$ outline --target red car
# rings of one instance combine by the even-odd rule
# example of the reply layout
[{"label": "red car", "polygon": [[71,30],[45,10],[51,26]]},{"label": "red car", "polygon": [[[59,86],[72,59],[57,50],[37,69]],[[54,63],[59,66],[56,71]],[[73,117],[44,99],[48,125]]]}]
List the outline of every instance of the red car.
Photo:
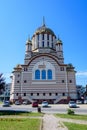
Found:
[{"label": "red car", "polygon": [[32,102],[32,107],[38,107],[38,102],[36,101],[34,102]]}]

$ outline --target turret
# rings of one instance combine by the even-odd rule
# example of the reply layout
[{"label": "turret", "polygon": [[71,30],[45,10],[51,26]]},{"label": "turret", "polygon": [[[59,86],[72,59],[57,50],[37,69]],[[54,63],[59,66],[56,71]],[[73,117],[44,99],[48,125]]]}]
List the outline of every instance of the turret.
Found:
[{"label": "turret", "polygon": [[56,43],[56,50],[58,58],[62,59],[61,60],[61,63],[65,63],[64,62],[63,59],[64,61],[63,54],[63,46],[62,48],[63,43],[62,42],[59,38],[58,36],[58,39]]},{"label": "turret", "polygon": [[26,61],[30,58],[31,58],[32,48],[32,43],[29,37],[27,41],[26,40],[26,45],[25,58],[25,63],[26,65]]},{"label": "turret", "polygon": [[28,53],[32,51],[32,43],[30,39],[29,38],[26,42],[26,54],[30,54]]}]

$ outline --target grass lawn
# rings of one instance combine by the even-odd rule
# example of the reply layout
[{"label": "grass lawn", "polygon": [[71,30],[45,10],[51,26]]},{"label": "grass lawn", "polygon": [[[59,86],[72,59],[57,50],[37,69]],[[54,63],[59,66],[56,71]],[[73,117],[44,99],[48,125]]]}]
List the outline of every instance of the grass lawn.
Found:
[{"label": "grass lawn", "polygon": [[68,129],[69,130],[87,130],[87,125],[79,124],[71,123],[67,122],[63,122],[64,124]]},{"label": "grass lawn", "polygon": [[87,122],[87,115],[81,115],[73,114],[75,115],[63,114],[56,114],[56,116],[63,118],[75,119],[80,120],[86,120]]},{"label": "grass lawn", "polygon": [[44,113],[40,113],[30,112],[25,112],[17,111],[13,111],[7,110],[9,111],[5,110],[1,111],[0,109],[0,116],[11,115],[13,115],[16,116],[14,115],[18,116],[16,115],[21,116],[32,116],[36,117],[37,116],[41,116],[42,118],[43,114]]},{"label": "grass lawn", "polygon": [[22,118],[19,119],[15,118],[17,119],[9,118],[11,119],[7,118],[2,118],[4,119],[0,119],[0,130],[39,130],[40,129],[40,125],[41,121],[40,119],[31,119],[25,118],[27,119],[20,119]]},{"label": "grass lawn", "polygon": [[0,104],[4,103],[0,101]]}]

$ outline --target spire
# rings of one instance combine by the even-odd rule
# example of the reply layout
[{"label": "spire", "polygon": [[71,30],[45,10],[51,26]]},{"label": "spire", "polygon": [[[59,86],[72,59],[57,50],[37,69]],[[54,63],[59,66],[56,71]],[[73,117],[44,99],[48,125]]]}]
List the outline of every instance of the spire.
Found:
[{"label": "spire", "polygon": [[26,41],[31,42],[30,37],[30,35],[28,35],[28,40]]},{"label": "spire", "polygon": [[45,19],[43,15],[43,21],[42,26],[45,26]]},{"label": "spire", "polygon": [[62,46],[62,41],[59,36],[58,34],[57,44],[61,44]]},{"label": "spire", "polygon": [[58,36],[58,40],[60,40],[59,35]]},{"label": "spire", "polygon": [[32,44],[31,40],[30,39],[30,35],[28,35],[28,40],[27,38],[26,44]]},{"label": "spire", "polygon": [[30,41],[30,35],[28,35],[28,41]]}]

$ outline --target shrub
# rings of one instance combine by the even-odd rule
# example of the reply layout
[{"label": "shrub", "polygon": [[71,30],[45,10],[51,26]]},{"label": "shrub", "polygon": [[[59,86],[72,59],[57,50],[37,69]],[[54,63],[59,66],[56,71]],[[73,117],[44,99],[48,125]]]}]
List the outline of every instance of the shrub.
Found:
[{"label": "shrub", "polygon": [[76,114],[75,113],[74,110],[70,109],[68,109],[67,112],[67,114],[72,115]]}]

